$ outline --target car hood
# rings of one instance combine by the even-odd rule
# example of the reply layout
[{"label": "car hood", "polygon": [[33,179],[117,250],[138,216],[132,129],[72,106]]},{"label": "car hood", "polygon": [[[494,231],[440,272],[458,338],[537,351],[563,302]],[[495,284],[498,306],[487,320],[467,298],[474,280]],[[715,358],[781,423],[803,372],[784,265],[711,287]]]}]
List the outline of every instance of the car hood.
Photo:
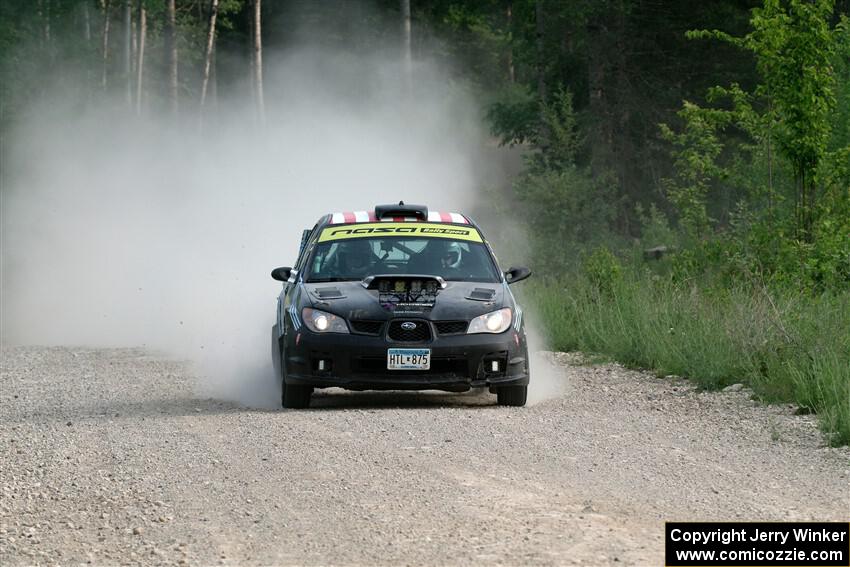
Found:
[{"label": "car hood", "polygon": [[415,308],[411,311],[403,308],[391,308],[381,303],[377,289],[367,289],[358,281],[327,283],[304,283],[304,305],[330,312],[348,319],[363,320],[384,320],[398,317],[421,318],[432,320],[469,320],[479,315],[512,305],[506,303],[510,294],[506,294],[503,283],[464,282],[448,281],[444,289],[439,290],[431,308],[420,311]]}]

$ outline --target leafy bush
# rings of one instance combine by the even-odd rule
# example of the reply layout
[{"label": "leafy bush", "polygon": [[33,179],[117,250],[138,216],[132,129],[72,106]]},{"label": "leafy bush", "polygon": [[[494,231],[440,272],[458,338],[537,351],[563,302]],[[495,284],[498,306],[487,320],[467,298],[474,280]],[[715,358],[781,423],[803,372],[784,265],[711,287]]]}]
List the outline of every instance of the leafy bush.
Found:
[{"label": "leafy bush", "polygon": [[564,90],[554,93],[549,103],[536,101],[529,92],[516,88],[506,100],[491,106],[489,115],[494,133],[505,143],[532,143],[534,150],[527,153],[525,171],[514,181],[513,190],[518,210],[511,213],[524,219],[531,252],[530,260],[537,274],[552,275],[574,270],[585,250],[617,243],[610,228],[614,216],[617,188],[613,180],[608,175],[592,175],[588,169],[577,165],[577,157],[583,146],[572,105],[572,95]]},{"label": "leafy bush", "polygon": [[537,272],[543,274],[554,274],[572,271],[585,248],[609,243],[612,237],[607,227],[611,220],[611,210],[607,205],[612,196],[611,187],[602,180],[595,180],[574,167],[562,170],[544,169],[538,172],[527,173],[516,182],[515,191],[523,207],[522,213],[526,220],[532,252],[531,262]]},{"label": "leafy bush", "polygon": [[623,274],[621,265],[618,259],[604,246],[598,248],[584,260],[583,267],[583,273],[599,293],[608,296],[613,295],[614,290],[621,283]]}]

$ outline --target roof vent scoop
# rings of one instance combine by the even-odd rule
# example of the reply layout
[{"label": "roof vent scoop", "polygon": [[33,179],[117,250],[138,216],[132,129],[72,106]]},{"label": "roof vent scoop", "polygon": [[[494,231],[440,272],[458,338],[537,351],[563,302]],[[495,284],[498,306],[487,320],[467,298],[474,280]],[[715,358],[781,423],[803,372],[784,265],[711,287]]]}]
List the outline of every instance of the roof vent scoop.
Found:
[{"label": "roof vent scoop", "polygon": [[421,205],[406,205],[402,200],[397,205],[393,204],[389,205],[377,205],[375,208],[375,215],[377,219],[396,217],[414,217],[423,220],[427,220],[428,216],[428,210],[427,206]]}]

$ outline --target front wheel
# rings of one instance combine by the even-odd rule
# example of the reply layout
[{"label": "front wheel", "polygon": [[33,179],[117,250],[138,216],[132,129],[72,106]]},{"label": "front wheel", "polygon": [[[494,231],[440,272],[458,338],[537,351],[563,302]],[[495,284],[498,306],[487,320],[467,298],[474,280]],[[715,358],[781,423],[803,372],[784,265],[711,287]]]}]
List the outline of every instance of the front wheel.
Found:
[{"label": "front wheel", "polygon": [[313,389],[311,386],[285,384],[285,380],[282,386],[282,405],[284,408],[299,409],[307,408],[309,406]]},{"label": "front wheel", "polygon": [[497,388],[497,405],[520,407],[525,405],[527,400],[527,386],[508,386]]}]

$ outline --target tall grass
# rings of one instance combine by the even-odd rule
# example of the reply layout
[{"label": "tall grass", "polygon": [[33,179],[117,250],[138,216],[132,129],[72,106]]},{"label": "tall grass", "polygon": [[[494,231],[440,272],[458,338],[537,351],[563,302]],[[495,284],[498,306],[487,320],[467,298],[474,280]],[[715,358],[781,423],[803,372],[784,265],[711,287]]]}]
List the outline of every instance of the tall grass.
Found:
[{"label": "tall grass", "polygon": [[614,273],[601,278],[579,273],[562,279],[530,282],[522,295],[535,308],[555,350],[578,350],[606,355],[627,365],[687,377],[709,390],[740,382],[750,385],[757,396],[767,402],[794,402],[817,415],[831,445],[850,444],[850,292],[813,296],[800,292],[743,286],[732,288],[701,287],[697,282],[678,283],[646,273]]}]

